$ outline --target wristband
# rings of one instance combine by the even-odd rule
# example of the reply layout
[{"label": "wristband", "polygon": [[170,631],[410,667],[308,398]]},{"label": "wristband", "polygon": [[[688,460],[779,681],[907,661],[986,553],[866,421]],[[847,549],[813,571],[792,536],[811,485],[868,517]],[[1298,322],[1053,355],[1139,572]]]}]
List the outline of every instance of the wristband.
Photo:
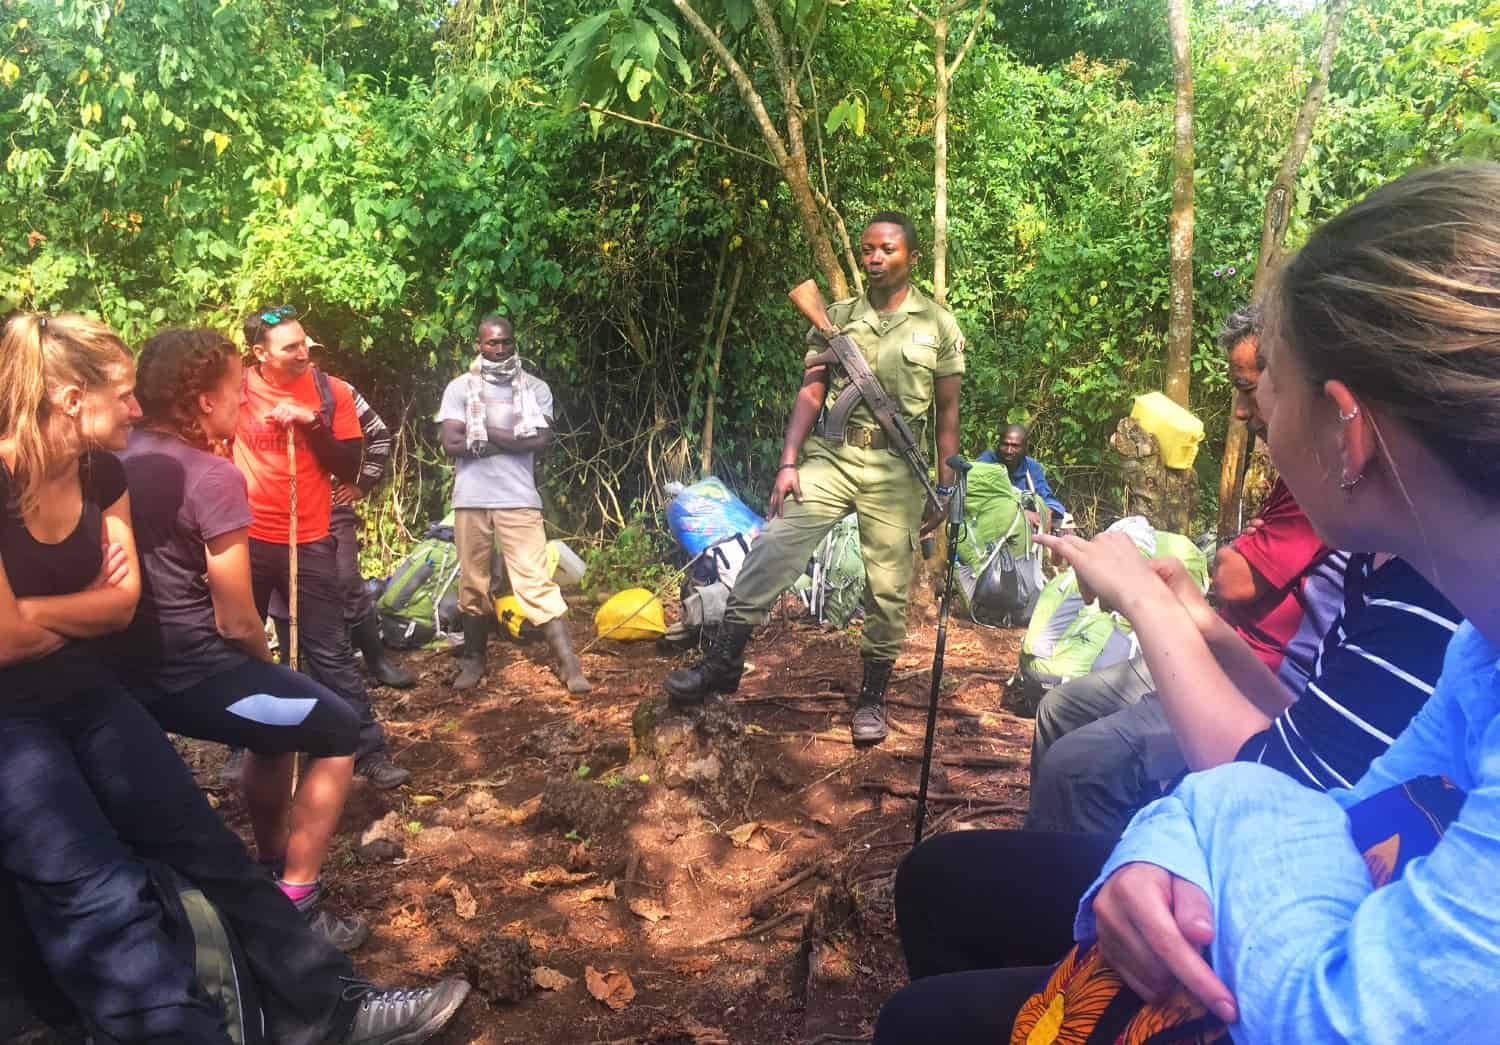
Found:
[{"label": "wristband", "polygon": [[787,469],[797,469],[798,465],[794,463],[781,464],[776,471],[778,473]]},{"label": "wristband", "polygon": [[940,484],[935,486],[935,492],[940,496],[946,498],[951,498],[955,492],[955,486],[945,486]]}]

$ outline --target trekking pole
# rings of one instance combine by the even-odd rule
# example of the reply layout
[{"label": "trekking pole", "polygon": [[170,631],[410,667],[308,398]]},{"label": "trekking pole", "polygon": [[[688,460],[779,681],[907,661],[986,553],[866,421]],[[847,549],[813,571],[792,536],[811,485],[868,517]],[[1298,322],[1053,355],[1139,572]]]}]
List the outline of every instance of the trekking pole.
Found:
[{"label": "trekking pole", "polygon": [[955,489],[948,506],[947,541],[947,564],[932,671],[932,682],[927,717],[917,803],[914,846],[922,841],[934,744],[937,713],[945,651],[947,627],[953,589],[959,539],[964,523],[966,492],[966,476],[972,464],[960,455],[955,455],[946,462],[955,474]]},{"label": "trekking pole", "polygon": [[289,473],[288,587],[289,640],[288,663],[292,670],[298,670],[298,630],[298,517],[297,468],[294,425],[287,424],[287,458]]}]

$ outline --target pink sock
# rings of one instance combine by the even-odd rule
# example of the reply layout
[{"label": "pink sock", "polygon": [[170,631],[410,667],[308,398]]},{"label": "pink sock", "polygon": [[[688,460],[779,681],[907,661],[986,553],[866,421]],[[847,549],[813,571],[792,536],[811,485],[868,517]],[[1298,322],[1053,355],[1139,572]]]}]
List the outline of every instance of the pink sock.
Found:
[{"label": "pink sock", "polygon": [[305,883],[295,883],[278,879],[277,884],[286,896],[295,903],[306,898],[316,892],[319,886],[319,882]]}]

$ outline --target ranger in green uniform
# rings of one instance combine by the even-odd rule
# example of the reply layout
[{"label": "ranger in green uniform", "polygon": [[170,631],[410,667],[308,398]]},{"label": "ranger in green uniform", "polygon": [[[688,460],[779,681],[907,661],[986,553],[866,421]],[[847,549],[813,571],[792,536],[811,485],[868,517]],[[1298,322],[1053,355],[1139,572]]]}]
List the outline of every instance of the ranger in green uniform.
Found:
[{"label": "ranger in green uniform", "polygon": [[[832,526],[852,509],[857,513],[867,585],[862,643],[863,680],[850,730],[856,744],[878,743],[888,735],[883,698],[905,635],[905,608],[920,535],[940,523],[943,509],[928,504],[921,482],[894,449],[864,401],[854,408],[841,444],[823,438],[813,426],[849,387],[845,376],[821,365],[807,368],[787,428],[764,531],[753,544],[736,580],[721,627],[711,640],[702,664],[673,671],[664,682],[671,699],[681,704],[702,702],[711,692],[734,693],[743,671],[743,651],[753,626],[763,623],[774,600],[803,572],[811,554]],[[910,284],[911,266],[917,255],[913,225],[905,214],[887,211],[874,215],[860,238],[867,289],[863,296],[834,303],[828,311],[834,326],[856,342],[878,380],[923,444],[929,411],[934,402],[941,496],[951,495],[952,475],[945,462],[959,451],[959,391],[964,364],[964,340],[953,316]]]}]

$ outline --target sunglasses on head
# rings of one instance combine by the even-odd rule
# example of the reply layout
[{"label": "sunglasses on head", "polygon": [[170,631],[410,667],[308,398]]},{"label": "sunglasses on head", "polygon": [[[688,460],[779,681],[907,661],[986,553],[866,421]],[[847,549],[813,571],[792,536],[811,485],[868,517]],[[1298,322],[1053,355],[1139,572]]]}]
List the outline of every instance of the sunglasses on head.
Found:
[{"label": "sunglasses on head", "polygon": [[284,305],[279,307],[267,310],[259,314],[258,318],[263,322],[273,326],[285,320],[296,318],[298,314],[296,308],[290,305]]}]

